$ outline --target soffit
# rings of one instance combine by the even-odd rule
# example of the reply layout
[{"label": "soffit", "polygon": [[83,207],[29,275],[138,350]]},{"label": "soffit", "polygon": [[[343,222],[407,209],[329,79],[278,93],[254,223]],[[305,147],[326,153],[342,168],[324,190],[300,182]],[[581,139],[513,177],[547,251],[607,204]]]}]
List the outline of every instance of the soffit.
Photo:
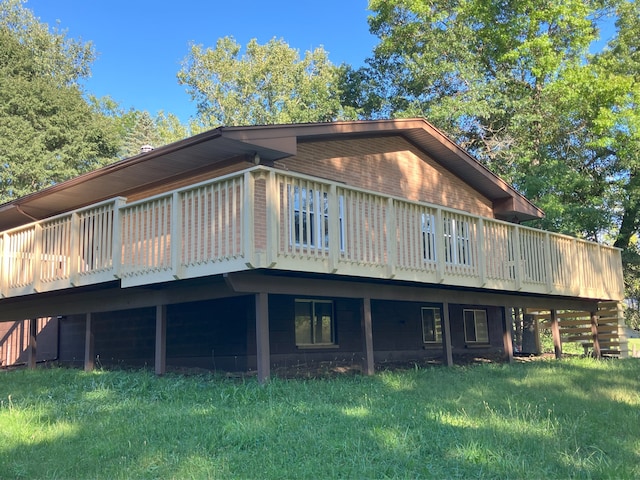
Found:
[{"label": "soffit", "polygon": [[252,159],[257,154],[263,158],[280,157],[286,154],[260,145],[250,145],[236,140],[223,137],[217,129],[210,132],[114,163],[106,167],[93,171],[0,206],[0,231],[75,209],[117,196],[124,196],[128,193],[144,190],[148,186],[155,185],[164,180],[169,180],[192,171],[196,171],[235,159],[240,162]]}]

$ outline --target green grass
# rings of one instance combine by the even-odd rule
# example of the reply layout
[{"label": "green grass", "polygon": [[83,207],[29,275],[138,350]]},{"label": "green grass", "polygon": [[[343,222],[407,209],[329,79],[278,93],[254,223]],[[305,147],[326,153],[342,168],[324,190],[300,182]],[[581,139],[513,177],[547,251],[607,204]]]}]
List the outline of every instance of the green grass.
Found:
[{"label": "green grass", "polygon": [[380,373],[372,377],[354,376],[312,380],[275,380],[262,387],[253,379],[233,380],[210,375],[156,377],[147,371],[82,371],[60,368],[0,372],[0,478],[107,478],[314,478],[640,478],[640,359],[598,361],[588,359],[430,368]]}]

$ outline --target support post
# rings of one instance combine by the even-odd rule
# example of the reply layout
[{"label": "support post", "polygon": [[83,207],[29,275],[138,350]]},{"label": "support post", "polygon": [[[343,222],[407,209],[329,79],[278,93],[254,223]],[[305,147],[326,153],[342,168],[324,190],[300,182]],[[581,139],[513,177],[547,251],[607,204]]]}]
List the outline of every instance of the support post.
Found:
[{"label": "support post", "polygon": [[92,313],[86,313],[85,320],[85,347],[84,370],[87,371],[93,371],[95,366],[94,342],[94,338],[92,320]]},{"label": "support post", "polygon": [[37,327],[37,318],[33,318],[29,320],[29,331],[28,354],[28,369],[36,369],[36,363],[37,347],[36,343]]},{"label": "support post", "polygon": [[513,353],[512,319],[512,315],[510,314],[511,308],[504,306],[503,325],[503,335],[504,357],[507,362],[512,363],[514,358]]},{"label": "support post", "polygon": [[155,371],[156,375],[162,375],[166,373],[166,338],[167,316],[167,305],[156,305],[156,321],[155,344]]},{"label": "support post", "polygon": [[392,279],[396,273],[397,255],[398,239],[396,213],[395,200],[391,197],[387,200],[386,229],[386,233],[387,237],[386,241],[387,249],[387,276]]},{"label": "support post", "polygon": [[[279,188],[274,170],[270,170],[266,177],[265,193],[266,203],[266,264],[270,269],[275,265],[277,258],[279,242],[280,226],[280,210],[281,212]],[[334,249],[336,244],[332,244],[331,239],[329,245],[330,253]],[[328,218],[332,218],[330,213]]]},{"label": "support post", "polygon": [[257,365],[257,376],[259,383],[264,384],[270,379],[270,355],[269,330],[268,293],[261,292],[255,294],[256,320],[256,343]]},{"label": "support post", "polygon": [[328,205],[328,214],[329,248],[328,255],[329,269],[331,273],[335,273],[338,269],[339,258],[341,249],[340,240],[340,201],[336,185],[332,183],[329,188]]},{"label": "support post", "polygon": [[242,251],[248,267],[253,268],[256,266],[255,257],[255,227],[254,223],[255,219],[255,180],[253,172],[249,171],[244,174],[243,180],[244,184],[243,207],[244,211],[243,216],[243,228]]},{"label": "support post", "polygon": [[598,316],[597,311],[592,311],[590,316],[591,324],[592,341],[593,345],[593,351],[595,358],[601,358],[601,351],[599,343],[598,328]]},{"label": "support post", "polygon": [[483,218],[479,218],[477,226],[477,242],[478,246],[477,251],[479,252],[477,260],[478,268],[478,274],[480,281],[480,286],[484,286],[487,282],[487,277],[486,273],[487,267],[486,265],[487,261],[487,254],[484,236],[484,222]]},{"label": "support post", "polygon": [[183,233],[182,229],[183,217],[183,213],[182,196],[180,192],[174,192],[172,197],[171,210],[171,242],[170,246],[171,264],[172,272],[175,279],[180,279],[182,276],[182,263]]},{"label": "support post", "polygon": [[41,292],[41,286],[42,266],[43,262],[42,255],[43,239],[42,226],[39,222],[34,225],[34,238],[33,251],[32,253],[34,261],[33,260],[32,277],[32,286],[33,292]]},{"label": "support post", "polygon": [[513,245],[514,265],[515,287],[518,291],[522,289],[522,276],[520,242],[520,228],[515,225],[513,235]]},{"label": "support post", "polygon": [[374,363],[374,353],[373,348],[372,327],[371,298],[363,298],[362,307],[362,322],[363,348],[364,357],[363,360],[363,374],[368,375],[373,375],[375,370]]},{"label": "support post", "polygon": [[72,286],[76,286],[78,281],[80,254],[80,220],[79,215],[76,211],[71,214],[70,225],[69,256],[69,281]]},{"label": "support post", "polygon": [[437,279],[438,283],[444,282],[446,257],[445,249],[444,222],[444,217],[441,208],[436,208],[435,221],[436,223],[434,232],[435,236],[436,262]]},{"label": "support post", "polygon": [[555,359],[562,359],[562,346],[559,326],[557,310],[555,309],[551,309],[550,312],[551,327],[554,346]]},{"label": "support post", "polygon": [[443,340],[442,338],[443,352],[443,361],[446,366],[453,366],[452,348],[451,339],[450,317],[449,312],[449,305],[448,301],[443,303],[442,320],[443,324],[442,326]]}]

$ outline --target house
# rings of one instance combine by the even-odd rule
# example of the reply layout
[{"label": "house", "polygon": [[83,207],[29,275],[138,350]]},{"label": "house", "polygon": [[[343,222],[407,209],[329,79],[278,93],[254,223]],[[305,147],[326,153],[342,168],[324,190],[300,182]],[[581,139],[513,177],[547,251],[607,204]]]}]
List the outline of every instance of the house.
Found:
[{"label": "house", "polygon": [[[408,119],[269,126],[223,127],[129,158],[0,206],[0,323],[0,340],[5,347],[17,330],[22,336],[5,363],[51,358],[90,369],[96,364],[153,365],[159,374],[169,367],[200,367],[237,371],[257,369],[259,380],[268,379],[272,367],[310,362],[339,361],[362,364],[364,373],[372,373],[376,362],[434,357],[450,365],[457,354],[502,354],[512,359],[515,335],[525,348],[536,349],[527,332],[546,320],[553,330],[557,354],[561,354],[562,340],[586,342],[598,354],[605,349],[624,354],[624,341],[618,334],[623,286],[620,250],[611,247],[526,227],[520,223],[543,217],[540,210],[425,120]],[[572,336],[562,335],[562,327],[573,328]]]}]

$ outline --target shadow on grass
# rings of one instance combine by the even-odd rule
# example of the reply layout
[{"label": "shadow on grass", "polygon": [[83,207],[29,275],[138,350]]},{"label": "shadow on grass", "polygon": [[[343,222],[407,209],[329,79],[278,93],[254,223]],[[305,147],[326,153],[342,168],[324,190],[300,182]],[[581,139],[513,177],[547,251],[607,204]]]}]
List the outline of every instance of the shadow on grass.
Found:
[{"label": "shadow on grass", "polygon": [[456,367],[450,369],[439,367],[381,373],[373,377],[352,376],[317,380],[278,380],[261,387],[252,379],[231,380],[210,375],[156,377],[148,372],[107,371],[90,373],[60,369],[0,373],[0,478],[10,478],[425,478],[441,477],[452,478],[632,478],[640,476],[640,361],[634,360],[599,362],[588,360]]}]

